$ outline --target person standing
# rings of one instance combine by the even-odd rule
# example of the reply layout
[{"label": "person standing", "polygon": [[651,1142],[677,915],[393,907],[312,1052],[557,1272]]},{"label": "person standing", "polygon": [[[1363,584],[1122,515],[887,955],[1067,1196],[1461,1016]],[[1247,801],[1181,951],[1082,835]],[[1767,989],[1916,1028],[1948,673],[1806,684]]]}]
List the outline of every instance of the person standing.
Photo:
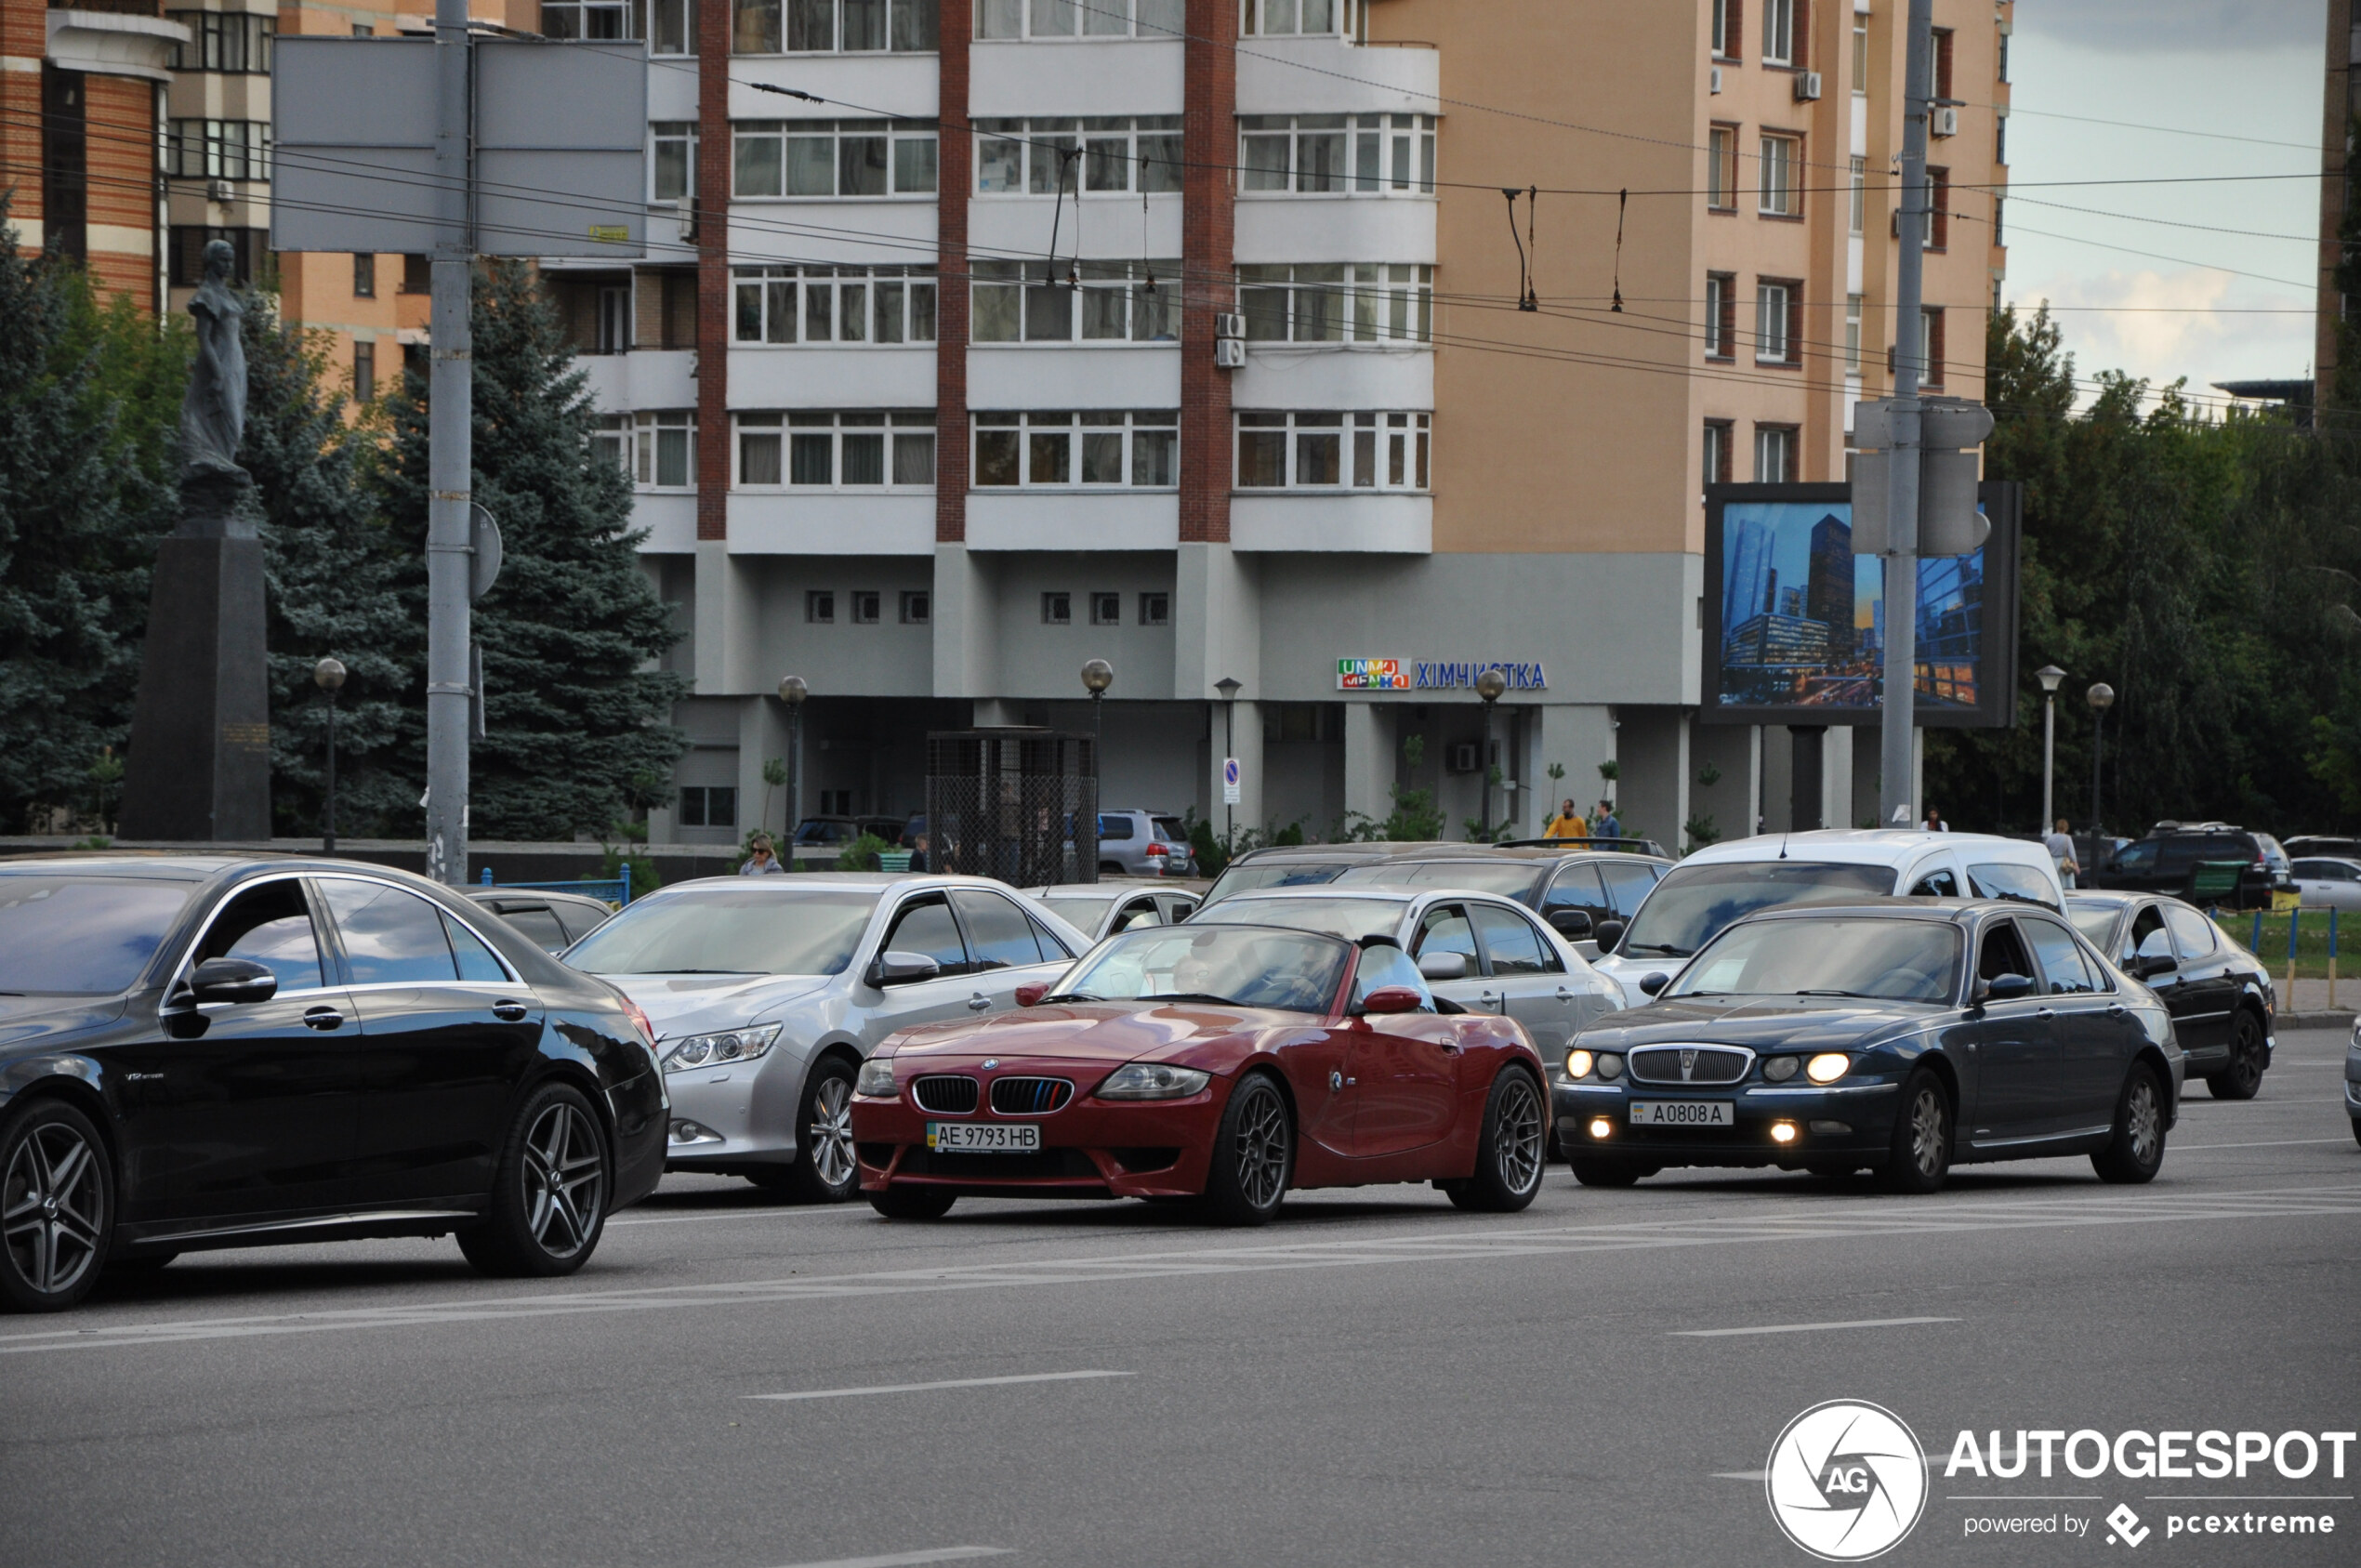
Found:
[{"label": "person standing", "polygon": [[1938,810],[1931,804],[1927,810],[1925,820],[1922,824],[1922,831],[1940,833],[1949,831],[1947,823],[1941,819]]},{"label": "person standing", "polygon": [[929,855],[930,838],[926,833],[921,832],[915,837],[909,869],[914,872],[927,872],[930,868]]},{"label": "person standing", "polygon": [[1544,836],[1552,840],[1587,839],[1589,836],[1588,824],[1571,797],[1563,800],[1559,814],[1548,824]]},{"label": "person standing", "polygon": [[2076,888],[2079,868],[2066,818],[2058,818],[2052,830],[2044,839],[2045,847],[2052,856],[2063,888],[2069,889]]},{"label": "person standing", "polygon": [[740,867],[739,876],[756,876],[784,874],[785,868],[778,860],[771,838],[765,833],[753,836],[749,845],[749,859]]},{"label": "person standing", "polygon": [[1592,818],[1592,837],[1603,838],[1615,838],[1622,837],[1622,828],[1610,801],[1603,797],[1599,802]]}]

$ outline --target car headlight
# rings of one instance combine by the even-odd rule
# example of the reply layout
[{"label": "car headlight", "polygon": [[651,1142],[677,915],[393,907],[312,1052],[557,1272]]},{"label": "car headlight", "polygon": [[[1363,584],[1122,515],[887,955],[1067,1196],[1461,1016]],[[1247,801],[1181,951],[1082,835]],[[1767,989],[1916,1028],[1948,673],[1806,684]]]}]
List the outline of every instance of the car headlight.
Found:
[{"label": "car headlight", "polygon": [[1611,1081],[1620,1076],[1623,1071],[1624,1061],[1620,1055],[1606,1053],[1598,1057],[1596,1070],[1598,1076],[1603,1080]]},{"label": "car headlight", "polygon": [[898,1093],[891,1057],[874,1057],[862,1063],[856,1082],[855,1092],[862,1097],[892,1098]]},{"label": "car headlight", "polygon": [[1770,1058],[1764,1064],[1763,1074],[1767,1082],[1781,1083],[1792,1077],[1801,1067],[1800,1060],[1791,1055]]},{"label": "car headlight", "polygon": [[774,1024],[688,1036],[676,1044],[665,1054],[663,1065],[667,1074],[705,1067],[728,1065],[758,1059],[767,1054],[780,1032],[781,1024]]},{"label": "car headlight", "polygon": [[1570,1078],[1578,1080],[1589,1076],[1594,1068],[1596,1059],[1593,1052],[1586,1049],[1575,1049],[1569,1053],[1565,1062],[1565,1070]]},{"label": "car headlight", "polygon": [[1210,1073],[1190,1068],[1136,1061],[1116,1069],[1095,1091],[1098,1098],[1111,1100],[1153,1100],[1183,1098],[1201,1092],[1210,1081]]},{"label": "car headlight", "polygon": [[1823,1053],[1812,1057],[1806,1065],[1806,1075],[1815,1084],[1830,1084],[1843,1076],[1852,1065],[1852,1058],[1842,1053]]}]

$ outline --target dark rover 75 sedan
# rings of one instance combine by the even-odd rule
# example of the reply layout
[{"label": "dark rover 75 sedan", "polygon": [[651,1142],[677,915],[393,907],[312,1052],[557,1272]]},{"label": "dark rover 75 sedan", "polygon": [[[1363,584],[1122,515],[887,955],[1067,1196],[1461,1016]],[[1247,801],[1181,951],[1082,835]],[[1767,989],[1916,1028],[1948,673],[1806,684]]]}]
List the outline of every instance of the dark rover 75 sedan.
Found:
[{"label": "dark rover 75 sedan", "polygon": [[652,1192],[662,1175],[667,1101],[644,1019],[607,982],[562,967],[524,936],[441,887],[398,871],[333,860],[112,856],[35,858],[0,864],[0,1306],[36,1311],[71,1307],[107,1269],[158,1268],[187,1249],[453,1232],[468,1259],[490,1274],[550,1275],[573,1272],[590,1257],[609,1212]]},{"label": "dark rover 75 sedan", "polygon": [[1671,1166],[1766,1166],[1839,1177],[1867,1166],[1896,1192],[1937,1191],[1952,1164],[2087,1153],[2104,1180],[2143,1183],[2156,1175],[2175,1114],[2185,1063],[2165,1007],[2046,910],[2003,902],[1879,900],[1768,910],[1726,928],[1673,976],[1642,977],[1656,999],[1585,1029],[1555,1074],[1555,1118],[1576,1177],[1588,1185],[1620,1186]]}]

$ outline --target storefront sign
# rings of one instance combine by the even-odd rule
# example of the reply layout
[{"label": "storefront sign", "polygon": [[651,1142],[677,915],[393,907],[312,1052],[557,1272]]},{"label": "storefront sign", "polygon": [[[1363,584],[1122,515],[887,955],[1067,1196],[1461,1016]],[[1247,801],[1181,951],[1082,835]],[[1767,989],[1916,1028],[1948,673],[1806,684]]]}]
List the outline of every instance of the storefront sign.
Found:
[{"label": "storefront sign", "polygon": [[1409,689],[1409,679],[1401,660],[1390,658],[1340,658],[1338,662],[1338,689],[1341,691],[1386,691]]},{"label": "storefront sign", "polygon": [[1541,662],[1426,662],[1382,658],[1342,658],[1338,661],[1338,690],[1344,691],[1472,690],[1479,676],[1488,668],[1500,671],[1510,691],[1547,691],[1546,672]]}]

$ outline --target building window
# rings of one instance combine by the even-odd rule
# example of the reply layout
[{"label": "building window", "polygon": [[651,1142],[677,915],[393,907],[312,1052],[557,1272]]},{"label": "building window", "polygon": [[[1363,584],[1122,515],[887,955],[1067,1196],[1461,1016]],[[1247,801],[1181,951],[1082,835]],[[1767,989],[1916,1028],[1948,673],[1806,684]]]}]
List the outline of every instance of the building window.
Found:
[{"label": "building window", "polygon": [[1235,483],[1239,489],[1357,489],[1425,491],[1429,486],[1431,415],[1414,412],[1241,412],[1236,415]]},{"label": "building window", "polygon": [[374,400],[375,392],[375,345],[372,339],[357,339],[354,344],[353,375],[354,399],[364,403]]},{"label": "building window", "polygon": [[2004,112],[1996,113],[1995,125],[1995,141],[1994,161],[1996,165],[2007,165],[2006,136],[2008,115]]},{"label": "building window", "polygon": [[1795,363],[1798,345],[1793,329],[1793,288],[1787,283],[1758,281],[1758,324],[1756,363]]},{"label": "building window", "polygon": [[806,593],[806,623],[817,625],[833,625],[837,614],[834,590],[810,589]]},{"label": "building window", "polygon": [[1868,90],[1869,55],[1869,37],[1868,18],[1857,14],[1852,31],[1852,91],[1857,96],[1866,96]]},{"label": "building window", "polygon": [[975,38],[983,39],[1109,37],[1173,38],[1186,35],[1185,0],[975,0]]},{"label": "building window", "polygon": [[1928,247],[1938,251],[1947,249],[1949,216],[1949,169],[1930,167],[1927,171],[1929,186],[1930,225]]},{"label": "building window", "polygon": [[1082,411],[1078,413],[979,413],[974,415],[972,481],[977,487],[1101,487],[1169,488],[1178,484],[1178,411]]},{"label": "building window", "polygon": [[1712,0],[1710,25],[1710,48],[1712,57],[1717,59],[1733,59],[1734,26],[1737,20],[1733,14],[1739,5],[1739,0]]},{"label": "building window", "polygon": [[1946,28],[1932,29],[1934,98],[1940,101],[1952,99],[1954,47],[1954,32]]},{"label": "building window", "polygon": [[1078,188],[1093,193],[1160,193],[1180,191],[1183,164],[1181,118],[1175,116],[981,120],[976,126],[976,191],[981,195],[1074,194]]},{"label": "building window", "polygon": [[728,786],[687,786],[680,789],[676,822],[679,826],[732,828],[735,826],[735,788]]},{"label": "building window", "polygon": [[1429,342],[1431,335],[1432,270],[1429,265],[1365,264],[1244,265],[1237,268],[1247,341],[1321,343]]},{"label": "building window", "polygon": [[1845,362],[1848,373],[1857,376],[1861,369],[1864,296],[1856,293],[1847,295],[1845,323]]},{"label": "building window", "polygon": [[692,199],[695,193],[699,130],[695,122],[652,122],[651,191],[653,201],[677,201]]},{"label": "building window", "polygon": [[1800,198],[1796,177],[1801,163],[1801,138],[1793,136],[1764,134],[1760,140],[1761,173],[1759,211],[1764,216],[1795,217],[1800,213]]},{"label": "building window", "polygon": [[900,620],[904,625],[925,625],[930,623],[930,590],[903,590],[900,596]]},{"label": "building window", "polygon": [[1865,232],[1866,203],[1866,158],[1856,156],[1850,159],[1849,175],[1849,231],[1857,236]]},{"label": "building window", "polygon": [[749,413],[738,415],[738,486],[811,489],[865,489],[888,485],[927,487],[934,483],[935,416],[930,410],[890,412],[833,412]]},{"label": "building window", "polygon": [[933,52],[939,48],[940,0],[735,0],[733,18],[733,54],[759,54],[838,52]]},{"label": "building window", "polygon": [[170,120],[165,152],[165,175],[178,178],[269,180],[272,126],[266,121],[204,119]]},{"label": "building window", "polygon": [[2005,245],[2004,217],[2006,197],[1995,192],[1993,198],[1993,217],[1991,222],[1991,244],[1996,248]]},{"label": "building window", "polygon": [[880,595],[877,590],[853,590],[850,595],[851,623],[857,625],[875,625],[879,623]]},{"label": "building window", "polygon": [[275,18],[239,12],[176,10],[165,13],[166,20],[188,28],[192,37],[187,45],[171,45],[168,56],[169,69],[267,75],[271,72]]},{"label": "building window", "polygon": [[1762,0],[1762,61],[1767,65],[1789,65],[1799,63],[1795,57],[1795,0]]},{"label": "building window", "polygon": [[406,254],[403,257],[403,269],[399,292],[407,295],[422,295],[431,293],[431,257],[422,254]]},{"label": "building window", "polygon": [[1054,262],[972,261],[971,342],[979,343],[1105,341],[1177,342],[1179,328],[1179,261],[1084,261],[1062,270]]},{"label": "building window", "polygon": [[751,267],[733,269],[733,338],[741,344],[853,344],[891,346],[935,341],[937,329],[937,279],[931,271],[895,267]]},{"label": "building window", "polygon": [[1165,626],[1170,624],[1170,600],[1168,592],[1143,592],[1139,595],[1139,624],[1143,626]]},{"label": "building window", "polygon": [[1044,592],[1041,596],[1041,617],[1044,625],[1065,626],[1072,624],[1071,594],[1062,592]]},{"label": "building window", "polygon": [[1353,0],[1240,0],[1240,35],[1355,35]]},{"label": "building window", "polygon": [[1703,427],[1702,468],[1703,483],[1709,485],[1731,482],[1734,425],[1728,420],[1707,420]]},{"label": "building window", "polygon": [[644,411],[636,415],[635,441],[635,479],[640,485],[658,488],[687,489],[694,484],[695,466],[696,416],[692,411]]},{"label": "building window", "polygon": [[625,0],[542,0],[540,31],[547,38],[570,39],[621,40],[632,38],[632,7]]},{"label": "building window", "polygon": [[1242,188],[1245,191],[1343,194],[1433,194],[1435,187],[1435,117],[1428,115],[1364,113],[1312,115],[1240,115]]},{"label": "building window", "polygon": [[633,420],[627,413],[599,415],[591,435],[592,456],[596,462],[611,464],[625,474],[627,481],[632,477],[631,449]]},{"label": "building window", "polygon": [[2004,31],[1998,35],[1997,57],[1997,81],[2003,86],[2009,84],[2009,55],[2010,34]]},{"label": "building window", "polygon": [[1122,594],[1115,592],[1093,591],[1089,594],[1090,620],[1093,626],[1115,626],[1121,623]]},{"label": "building window", "polygon": [[740,198],[811,197],[877,197],[933,193],[937,191],[938,133],[933,121],[846,120],[842,121],[744,121],[733,124],[733,193]]},{"label": "building window", "polygon": [[204,252],[209,243],[218,239],[231,247],[231,281],[236,283],[254,283],[270,262],[269,231],[263,229],[191,226],[173,226],[169,231],[169,286],[191,287],[201,285],[204,277]]},{"label": "building window", "polygon": [[1708,205],[1710,210],[1729,212],[1736,208],[1738,181],[1736,145],[1737,129],[1734,125],[1715,125],[1709,130],[1709,152],[1707,186]]},{"label": "building window", "polygon": [[1794,427],[1758,424],[1755,428],[1754,483],[1795,483],[1796,431]]},{"label": "building window", "polygon": [[1705,354],[1708,359],[1728,360],[1734,358],[1735,325],[1734,274],[1708,273],[1706,280],[1705,314]]},{"label": "building window", "polygon": [[354,253],[352,258],[352,293],[356,298],[374,298],[376,295],[376,257],[374,253]]},{"label": "building window", "polygon": [[1921,310],[1920,327],[1921,378],[1924,386],[1942,387],[1946,378],[1946,352],[1945,312],[1940,307]]}]

